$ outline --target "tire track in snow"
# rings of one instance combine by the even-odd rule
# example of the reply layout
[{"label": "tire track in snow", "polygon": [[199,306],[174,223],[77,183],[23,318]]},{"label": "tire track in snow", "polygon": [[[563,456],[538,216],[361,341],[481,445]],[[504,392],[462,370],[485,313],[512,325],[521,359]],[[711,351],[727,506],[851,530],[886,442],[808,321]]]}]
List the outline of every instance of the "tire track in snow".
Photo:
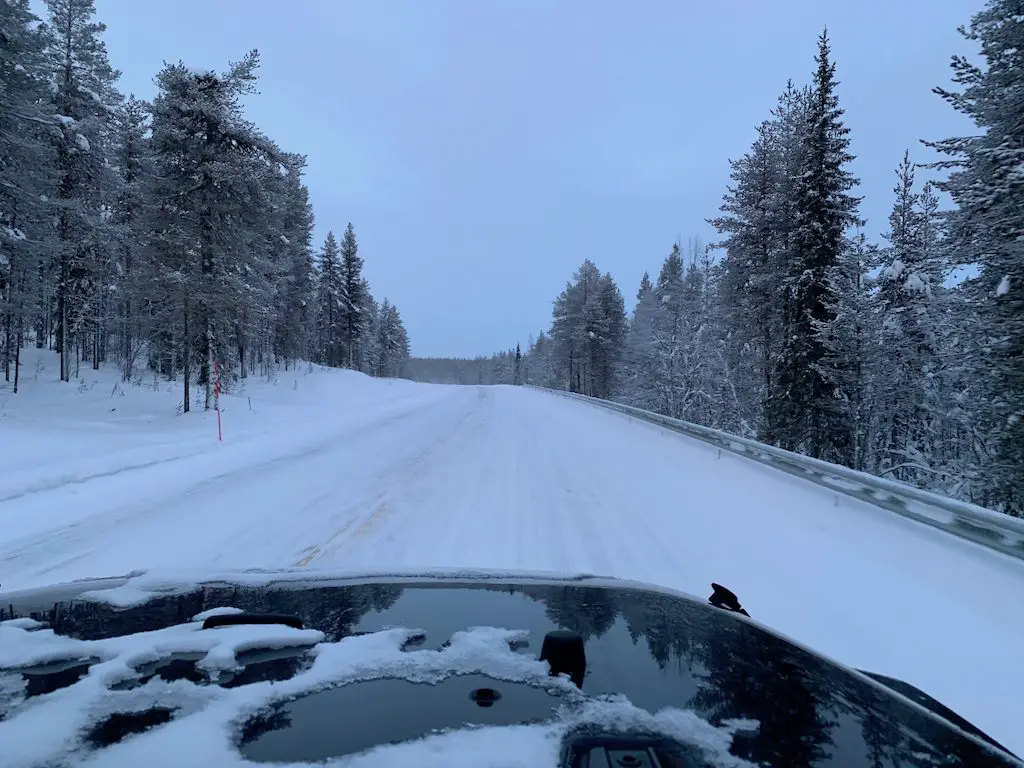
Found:
[{"label": "tire track in snow", "polygon": [[[380,444],[408,442],[408,426],[425,422],[445,429],[451,409],[461,407],[450,391],[436,389],[410,401],[399,398],[351,421],[344,421],[296,444],[268,452],[266,443],[247,443],[217,455],[220,461],[211,467],[203,465],[203,456],[177,462],[182,483],[171,488],[166,469],[122,473],[73,488],[62,488],[4,505],[4,515],[35,516],[35,532],[0,542],[0,573],[6,586],[23,578],[38,583],[63,576],[109,574],[112,562],[131,562],[123,568],[177,566],[188,560],[201,565],[230,562],[237,566],[280,565],[279,555],[267,557],[291,540],[287,524],[290,508],[305,509],[313,524],[339,504],[338,471],[339,451],[359,454],[358,448],[375,439]],[[311,464],[321,471],[314,487],[294,488],[294,480]],[[250,517],[232,503],[233,498],[256,511]],[[261,500],[252,499],[252,488],[268,488]],[[380,460],[387,464],[391,452],[381,451]],[[98,564],[94,570],[82,574],[90,562]],[[68,512],[81,499],[84,508]],[[268,509],[260,509],[259,502],[273,502]],[[47,525],[48,511],[58,519]]]},{"label": "tire track in snow", "polygon": [[[30,495],[61,489],[71,485],[81,485],[89,482],[146,470],[184,460],[194,460],[201,456],[215,455],[233,444],[229,441],[227,446],[202,438],[192,437],[185,440],[159,443],[146,449],[144,453],[158,453],[157,457],[150,459],[139,458],[137,450],[120,454],[108,455],[92,460],[79,462],[80,466],[77,470],[62,469],[57,473],[52,473],[48,468],[17,471],[4,477],[0,489],[0,503],[22,499]],[[251,444],[261,439],[280,432],[280,425],[272,427],[264,427],[246,434],[241,444]],[[388,406],[423,398],[423,393],[410,393],[391,398],[387,402]],[[90,468],[98,461],[105,463],[116,461],[116,465],[101,469]],[[307,417],[298,425],[317,424],[313,419]],[[289,459],[288,454],[278,458]],[[372,401],[368,405],[379,405]],[[9,486],[17,490],[5,489]]]},{"label": "tire track in snow", "polygon": [[[387,542],[374,541],[377,531],[383,530],[387,533],[389,524],[402,508],[408,493],[425,479],[435,476],[441,467],[451,465],[452,449],[461,445],[472,444],[471,435],[478,431],[491,402],[490,394],[483,388],[461,389],[465,401],[464,410],[448,431],[439,439],[431,442],[407,462],[381,478],[386,488],[367,513],[356,521],[349,521],[312,553],[302,557],[305,566],[314,561],[323,564],[336,564],[348,567],[354,564],[351,554],[353,547],[367,555],[370,562],[360,561],[363,566],[391,565],[393,560]],[[423,509],[423,519],[429,518],[429,512]]]}]

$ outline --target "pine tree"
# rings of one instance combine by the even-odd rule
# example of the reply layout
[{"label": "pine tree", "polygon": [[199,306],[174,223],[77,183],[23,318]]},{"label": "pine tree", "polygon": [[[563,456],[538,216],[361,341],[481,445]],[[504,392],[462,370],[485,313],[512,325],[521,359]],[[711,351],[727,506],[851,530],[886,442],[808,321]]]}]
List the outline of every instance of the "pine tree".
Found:
[{"label": "pine tree", "polygon": [[62,126],[55,138],[57,177],[56,196],[59,212],[57,232],[59,245],[56,262],[56,344],[61,356],[60,378],[70,380],[72,346],[87,342],[80,335],[89,336],[85,351],[96,366],[101,356],[105,303],[104,287],[112,277],[112,265],[108,259],[110,232],[105,230],[104,214],[116,185],[107,158],[107,140],[113,130],[114,108],[121,99],[114,86],[120,74],[110,66],[101,36],[106,26],[95,21],[94,0],[45,0],[50,16],[46,27],[48,68],[54,85],[54,104]]},{"label": "pine tree", "polygon": [[621,397],[624,402],[646,409],[655,409],[658,404],[653,394],[652,385],[656,371],[655,340],[655,320],[658,308],[654,287],[650,281],[649,274],[645,271],[638,289],[636,305],[629,323],[624,349]]},{"label": "pine tree", "polygon": [[517,343],[515,351],[513,375],[513,384],[518,385],[522,384],[522,356],[519,343]]},{"label": "pine tree", "polygon": [[348,303],[338,244],[332,232],[328,232],[320,254],[317,278],[317,300],[318,358],[321,363],[330,366],[339,366],[343,364],[342,347],[344,309]]},{"label": "pine tree", "polygon": [[205,386],[205,408],[212,405],[213,364],[227,349],[226,341],[233,337],[240,348],[251,315],[261,309],[252,303],[266,301],[274,275],[267,271],[264,222],[273,220],[262,187],[268,161],[278,155],[278,149],[242,116],[239,99],[254,89],[259,57],[254,50],[222,75],[207,71],[195,72],[181,63],[166,66],[156,78],[160,91],[153,104],[152,140],[156,172],[151,194],[162,203],[152,213],[150,246],[159,271],[165,328],[174,314],[180,319],[178,351],[184,372],[184,410],[189,410],[189,393],[194,361],[199,365],[198,381]]},{"label": "pine tree", "polygon": [[154,267],[145,261],[147,251],[144,244],[148,234],[146,224],[150,214],[148,192],[153,182],[153,162],[151,148],[147,135],[149,124],[149,105],[131,95],[117,111],[112,153],[114,170],[118,178],[117,190],[110,215],[116,251],[115,260],[117,279],[112,286],[119,305],[114,329],[119,341],[123,380],[128,381],[132,376],[137,357],[148,341],[152,329],[148,321],[152,308],[149,283]]},{"label": "pine tree", "polygon": [[565,389],[597,397],[609,397],[615,390],[615,380],[623,345],[626,327],[623,299],[610,274],[602,275],[592,261],[586,260],[573,276],[573,280],[555,301],[551,330],[553,374]]},{"label": "pine tree", "polygon": [[551,341],[545,332],[541,331],[528,349],[525,364],[525,382],[537,386],[556,388],[558,384],[554,373],[552,357],[553,349]]},{"label": "pine tree", "polygon": [[627,327],[623,297],[610,273],[604,273],[599,284],[598,303],[599,317],[592,330],[594,335],[590,337],[594,344],[592,359],[594,382],[591,394],[596,397],[609,398],[615,394],[618,386],[617,376],[624,345]]},{"label": "pine tree", "polygon": [[313,281],[312,240],[314,221],[308,190],[302,183],[302,173],[306,165],[306,157],[299,155],[288,155],[284,160],[286,174],[281,205],[282,217],[279,250],[281,258],[281,277],[277,285],[275,316],[276,326],[274,351],[286,362],[308,358],[312,350],[313,322]]},{"label": "pine tree", "polygon": [[952,138],[930,144],[952,158],[940,165],[953,170],[948,179],[937,185],[951,195],[958,208],[953,215],[953,231],[964,260],[981,264],[981,276],[972,287],[978,315],[978,333],[971,354],[976,369],[983,369],[986,391],[979,393],[978,419],[993,448],[984,468],[989,485],[978,500],[995,505],[1014,515],[1024,515],[1024,269],[1024,183],[1020,171],[1024,148],[1024,69],[1019,51],[1024,50],[1024,31],[1019,0],[990,0],[961,33],[967,40],[979,44],[984,62],[976,65],[963,56],[953,57],[954,80],[963,90],[935,89],[954,109],[970,117],[981,130],[976,136]]},{"label": "pine tree", "polygon": [[26,0],[13,0],[0,5],[0,129],[0,360],[5,380],[13,382],[13,392],[18,392],[21,348],[36,319],[37,344],[45,346],[48,330],[45,272],[53,246],[50,220],[54,213],[51,201],[55,180],[51,146],[54,136],[60,132],[46,85],[48,74],[44,54],[45,39]]},{"label": "pine tree", "polygon": [[774,385],[768,434],[783,447],[842,464],[851,464],[854,452],[854,426],[849,403],[850,393],[842,390],[852,362],[846,350],[829,349],[829,340],[839,338],[832,327],[841,298],[836,292],[849,283],[849,266],[843,262],[847,251],[845,230],[857,222],[858,199],[848,194],[857,182],[845,167],[853,158],[848,151],[849,140],[836,93],[835,65],[831,60],[827,32],[820,36],[816,73],[808,112],[802,172],[796,184],[796,228],[785,288],[789,292],[780,370]]},{"label": "pine tree", "polygon": [[722,363],[737,410],[730,417],[743,434],[772,440],[770,425],[765,422],[764,412],[776,391],[775,380],[781,352],[787,296],[778,290],[789,263],[793,245],[796,196],[795,187],[803,160],[810,91],[787,84],[770,119],[759,125],[756,140],[747,154],[732,163],[731,184],[724,198],[720,216],[710,222],[726,238],[717,245],[725,250],[720,289],[722,330],[725,338]]},{"label": "pine tree", "polygon": [[674,418],[683,418],[687,409],[687,384],[685,380],[686,361],[680,355],[683,340],[687,290],[684,284],[684,266],[681,248],[677,241],[663,263],[654,289],[657,308],[653,318],[654,375],[651,384],[657,411]]},{"label": "pine tree", "polygon": [[367,328],[367,320],[365,314],[365,298],[369,291],[362,275],[363,260],[358,254],[358,246],[355,235],[353,225],[349,222],[343,236],[341,246],[341,273],[344,281],[345,299],[341,319],[346,367],[357,370],[360,366],[364,339]]},{"label": "pine tree", "polygon": [[373,350],[374,356],[372,364],[374,375],[380,377],[395,377],[401,375],[410,356],[409,338],[397,308],[386,297],[380,304],[372,329],[374,337]]},{"label": "pine tree", "polygon": [[889,217],[890,229],[886,236],[889,243],[872,301],[872,315],[879,320],[877,353],[882,364],[873,377],[875,388],[872,399],[875,422],[872,466],[876,471],[919,484],[932,480],[926,475],[921,477],[921,471],[930,472],[931,436],[932,432],[930,394],[934,390],[932,380],[936,373],[936,339],[932,311],[933,291],[941,279],[941,271],[928,250],[927,215],[921,206],[923,197],[915,190],[913,165],[907,151],[897,171],[894,205]]}]

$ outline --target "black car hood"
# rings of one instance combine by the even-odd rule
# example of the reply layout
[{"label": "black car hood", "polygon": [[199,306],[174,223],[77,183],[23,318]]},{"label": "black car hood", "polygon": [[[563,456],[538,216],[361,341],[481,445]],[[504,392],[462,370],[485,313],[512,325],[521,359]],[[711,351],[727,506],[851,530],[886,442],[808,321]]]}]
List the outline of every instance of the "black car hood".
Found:
[{"label": "black car hood", "polygon": [[[75,764],[86,757],[95,765],[241,765],[329,761],[365,765],[558,765],[566,739],[591,731],[655,734],[691,749],[692,765],[858,766],[1019,765],[1016,759],[970,725],[911,686],[847,669],[746,618],[689,595],[636,583],[592,577],[462,571],[348,576],[302,572],[251,572],[194,580],[139,575],[0,596],[0,737],[4,765]],[[560,629],[583,640],[585,669],[550,678],[551,659],[539,661],[546,635]],[[269,618],[267,623],[204,629],[202,623],[237,622],[230,611]]]}]

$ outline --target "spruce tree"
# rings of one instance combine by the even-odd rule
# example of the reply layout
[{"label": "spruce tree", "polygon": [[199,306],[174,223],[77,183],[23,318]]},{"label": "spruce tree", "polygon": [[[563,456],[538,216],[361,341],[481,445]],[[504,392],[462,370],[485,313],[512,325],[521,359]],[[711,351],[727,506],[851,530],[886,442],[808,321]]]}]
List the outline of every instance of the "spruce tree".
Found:
[{"label": "spruce tree", "polygon": [[38,346],[46,346],[50,331],[48,266],[54,243],[51,219],[55,212],[51,201],[56,180],[52,151],[53,136],[61,131],[45,84],[49,75],[44,52],[45,38],[27,0],[11,0],[0,5],[0,130],[0,362],[5,380],[12,382],[14,392],[18,392],[21,346],[34,323]]},{"label": "spruce tree", "polygon": [[240,97],[254,90],[259,56],[254,50],[223,74],[192,70],[181,63],[167,65],[156,77],[160,91],[153,104],[152,143],[156,171],[151,193],[158,203],[151,213],[149,242],[157,269],[166,324],[178,316],[178,348],[184,371],[184,410],[188,410],[193,363],[197,363],[199,383],[205,385],[205,408],[212,407],[213,363],[229,349],[226,340],[233,338],[240,348],[249,324],[265,312],[271,284],[275,277],[267,261],[267,226],[275,221],[265,193],[267,168],[280,151],[241,114]]},{"label": "spruce tree", "polygon": [[344,310],[347,305],[347,298],[339,248],[333,232],[329,231],[320,253],[317,277],[317,321],[318,355],[319,361],[326,365],[336,367],[344,363],[343,351]]},{"label": "spruce tree", "polygon": [[655,351],[655,329],[654,324],[658,308],[654,287],[646,270],[638,287],[636,304],[628,325],[624,347],[621,397],[627,403],[646,409],[656,408],[657,404],[653,389],[656,362]]},{"label": "spruce tree", "polygon": [[45,0],[48,11],[46,57],[54,88],[53,103],[61,124],[55,136],[58,211],[56,273],[56,342],[60,355],[60,378],[70,380],[74,346],[79,346],[98,365],[106,296],[103,287],[111,277],[110,234],[104,223],[116,183],[107,158],[107,138],[112,132],[116,105],[121,101],[114,85],[120,74],[110,65],[101,37],[106,25],[95,21],[94,0]]},{"label": "spruce tree", "polygon": [[759,126],[754,144],[744,156],[732,163],[731,183],[721,206],[722,215],[709,222],[725,237],[717,246],[725,250],[719,289],[722,329],[725,338],[722,365],[730,380],[730,394],[737,402],[736,422],[746,434],[775,442],[777,430],[770,417],[774,414],[770,404],[777,393],[775,381],[779,364],[789,296],[778,288],[784,279],[792,253],[796,204],[796,182],[800,177],[804,154],[810,90],[797,88],[789,82],[768,119]]},{"label": "spruce tree", "polygon": [[846,230],[857,222],[858,199],[849,193],[857,182],[846,168],[853,157],[848,151],[849,137],[835,91],[837,84],[826,31],[819,37],[816,72],[808,110],[801,173],[796,182],[796,228],[784,288],[788,292],[781,363],[772,398],[772,436],[784,447],[837,463],[851,464],[854,453],[854,426],[849,403],[850,394],[842,388],[852,362],[844,350],[830,349],[828,340],[837,338],[831,326],[837,319],[836,308],[842,298],[836,293],[849,283]]},{"label": "spruce tree", "polygon": [[349,222],[343,235],[341,246],[341,273],[343,277],[345,302],[342,308],[341,323],[345,355],[345,366],[352,369],[359,369],[361,361],[362,349],[367,327],[366,306],[365,297],[368,292],[362,273],[363,260],[358,253],[358,245],[355,235],[353,225]]},{"label": "spruce tree", "polygon": [[313,346],[311,342],[314,335],[312,237],[314,221],[308,190],[302,182],[302,173],[306,165],[306,157],[301,155],[286,155],[284,165],[286,174],[280,204],[282,215],[281,230],[276,247],[280,255],[281,276],[276,285],[275,318],[275,353],[287,362],[308,358]]},{"label": "spruce tree", "polygon": [[1024,148],[1024,65],[1020,59],[1024,44],[1024,26],[1021,22],[1021,3],[1017,0],[989,0],[960,34],[980,47],[982,63],[976,64],[961,56],[952,57],[953,79],[962,90],[935,89],[953,108],[971,118],[980,130],[976,135],[948,139],[930,144],[951,158],[939,165],[951,169],[950,177],[937,185],[951,195],[957,207],[952,215],[951,230],[964,261],[972,261],[981,265],[981,274],[971,287],[971,299],[977,310],[978,325],[971,356],[985,389],[978,401],[977,418],[992,447],[982,469],[990,482],[978,500],[1019,516],[1024,515],[1024,179],[1020,171]]},{"label": "spruce tree", "polygon": [[878,319],[878,362],[874,376],[873,410],[875,443],[873,448],[875,470],[906,481],[929,482],[931,478],[920,473],[930,471],[931,437],[932,430],[930,400],[936,368],[936,343],[932,305],[934,292],[941,281],[941,272],[928,248],[927,214],[922,208],[922,195],[915,189],[913,164],[906,152],[897,172],[894,203],[889,218],[890,228],[886,235],[889,243],[871,302],[872,316]]},{"label": "spruce tree", "polygon": [[654,374],[652,388],[657,411],[674,418],[682,418],[686,410],[686,385],[684,379],[685,361],[681,359],[679,352],[683,333],[684,314],[686,310],[684,276],[685,269],[680,245],[677,241],[663,263],[654,289],[656,308],[652,320],[653,336]]},{"label": "spruce tree", "polygon": [[123,381],[131,379],[137,357],[150,340],[152,307],[149,283],[154,266],[145,261],[147,251],[144,245],[148,236],[147,221],[151,212],[148,192],[153,182],[153,165],[152,150],[147,134],[149,126],[149,105],[131,95],[117,112],[112,163],[119,180],[111,215],[116,250],[115,261],[118,278],[112,288],[119,304],[115,326],[119,342]]}]

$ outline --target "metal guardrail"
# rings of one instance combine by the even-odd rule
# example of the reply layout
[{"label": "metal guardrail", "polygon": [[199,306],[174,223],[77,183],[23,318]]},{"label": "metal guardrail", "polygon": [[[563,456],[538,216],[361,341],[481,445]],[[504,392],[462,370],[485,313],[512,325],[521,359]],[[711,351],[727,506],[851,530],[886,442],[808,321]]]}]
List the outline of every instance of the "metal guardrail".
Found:
[{"label": "metal guardrail", "polygon": [[559,390],[530,386],[535,389],[576,400],[633,417],[691,437],[786,472],[848,496],[858,499],[1003,553],[1024,559],[1024,519],[1015,518],[977,505],[960,501],[899,482],[823,461],[720,431],[623,404]]}]

